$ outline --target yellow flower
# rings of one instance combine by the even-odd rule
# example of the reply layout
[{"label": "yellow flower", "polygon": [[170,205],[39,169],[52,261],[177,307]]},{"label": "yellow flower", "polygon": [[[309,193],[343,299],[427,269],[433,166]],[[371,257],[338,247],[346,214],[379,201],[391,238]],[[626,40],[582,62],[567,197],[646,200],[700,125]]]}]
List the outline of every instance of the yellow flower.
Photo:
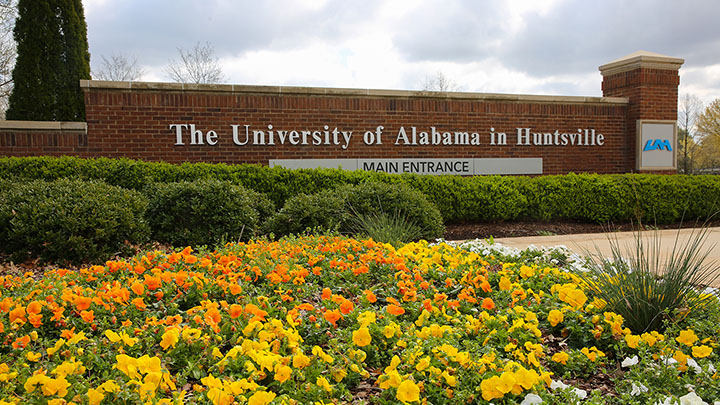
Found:
[{"label": "yellow flower", "polygon": [[115,381],[111,380],[109,380],[99,386],[98,389],[100,389],[106,392],[119,392],[120,388]]},{"label": "yellow flower", "polygon": [[447,384],[452,387],[455,387],[457,383],[457,378],[454,376],[449,374],[447,370],[443,371],[442,376]]},{"label": "yellow flower", "polygon": [[116,343],[122,341],[126,345],[132,347],[139,340],[136,338],[131,338],[124,330],[119,334],[111,330],[106,330],[105,335],[112,343]]},{"label": "yellow flower", "polygon": [[310,358],[302,353],[299,353],[293,356],[293,367],[296,368],[302,368],[307,367],[310,363]]},{"label": "yellow flower", "polygon": [[353,341],[357,346],[362,347],[369,345],[372,339],[367,327],[361,327],[361,328],[353,332]]},{"label": "yellow flower", "polygon": [[285,365],[277,365],[275,368],[275,374],[274,379],[279,382],[282,383],[290,379],[292,373],[292,369],[289,367]]},{"label": "yellow flower", "polygon": [[516,384],[520,385],[525,389],[529,389],[533,386],[539,381],[540,377],[535,370],[528,370],[522,367],[520,367],[515,373]]},{"label": "yellow flower", "polygon": [[66,343],[66,340],[61,338],[56,343],[53,348],[48,348],[47,351],[48,355],[52,356],[54,354]]},{"label": "yellow flower", "polygon": [[398,386],[397,391],[396,398],[401,401],[406,402],[410,402],[419,401],[419,395],[420,391],[418,386],[414,382],[410,380],[405,380]]},{"label": "yellow flower", "polygon": [[276,394],[272,392],[262,391],[257,391],[248,399],[248,405],[266,405],[270,403],[276,396]]},{"label": "yellow flower", "polygon": [[523,264],[520,269],[520,276],[525,279],[531,277],[535,274],[535,270],[528,266],[524,266]]},{"label": "yellow flower", "polygon": [[55,379],[49,378],[43,383],[42,390],[44,395],[48,396],[55,395],[63,397],[67,394],[70,383],[63,377],[59,377]]},{"label": "yellow flower", "polygon": [[566,365],[569,358],[569,354],[565,352],[558,352],[553,355],[551,359],[552,361]]},{"label": "yellow flower", "polygon": [[515,376],[514,378],[514,373],[510,372],[503,372],[498,381],[497,386],[497,390],[505,394],[511,391],[516,383]]},{"label": "yellow flower", "polygon": [[105,397],[101,390],[97,389],[92,389],[92,388],[88,390],[87,395],[88,400],[90,405],[96,405],[100,404]]},{"label": "yellow flower", "polygon": [[41,358],[41,354],[30,351],[26,354],[26,358],[27,360],[32,362],[36,362]]},{"label": "yellow flower", "polygon": [[430,364],[430,359],[429,357],[425,357],[421,359],[416,366],[416,370],[421,372],[428,368]]},{"label": "yellow flower", "polygon": [[499,286],[500,290],[510,290],[512,284],[508,278],[504,276],[500,278]]},{"label": "yellow flower", "polygon": [[629,348],[636,349],[641,339],[641,336],[629,334],[625,336],[625,339],[627,344]]},{"label": "yellow flower", "polygon": [[500,380],[500,376],[493,376],[492,378],[486,379],[481,382],[481,386],[482,396],[486,401],[490,401],[494,399],[498,399],[503,397],[505,395],[498,388]]},{"label": "yellow flower", "polygon": [[558,310],[551,310],[548,315],[548,320],[553,327],[560,323],[564,321],[564,316],[562,312]]},{"label": "yellow flower", "polygon": [[687,330],[681,331],[679,335],[676,339],[676,341],[687,346],[692,346],[698,339],[698,338],[692,329],[688,329]]},{"label": "yellow flower", "polygon": [[323,389],[328,392],[332,392],[332,386],[330,385],[328,380],[324,377],[318,377],[316,381],[316,384]]},{"label": "yellow flower", "polygon": [[702,346],[693,347],[692,349],[692,353],[693,357],[697,358],[701,358],[708,357],[712,352],[712,348],[709,347],[705,345],[700,345]]},{"label": "yellow flower", "polygon": [[375,312],[370,311],[366,311],[364,312],[358,316],[358,320],[360,323],[361,327],[366,327],[370,325],[371,323],[375,323],[376,321],[376,316]]},{"label": "yellow flower", "polygon": [[395,334],[396,332],[399,328],[399,326],[393,322],[390,323],[390,324],[384,327],[383,331],[383,335],[388,339],[392,338]]},{"label": "yellow flower", "polygon": [[165,331],[162,337],[162,341],[160,342],[160,346],[166,351],[171,345],[174,349],[179,340],[180,334],[178,329],[172,328],[174,329],[169,329]]},{"label": "yellow flower", "polygon": [[124,354],[121,354],[116,356],[117,365],[116,363],[115,367],[121,371],[126,375],[132,379],[139,379],[140,375],[137,370],[137,359],[136,359]]}]

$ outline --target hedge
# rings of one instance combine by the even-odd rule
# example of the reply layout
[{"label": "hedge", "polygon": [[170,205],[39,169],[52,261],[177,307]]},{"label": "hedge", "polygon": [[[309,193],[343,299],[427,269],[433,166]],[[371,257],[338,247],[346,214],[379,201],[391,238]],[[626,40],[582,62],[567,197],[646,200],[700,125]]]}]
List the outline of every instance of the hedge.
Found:
[{"label": "hedge", "polygon": [[0,251],[10,255],[12,259],[20,261],[31,258],[58,263],[68,262],[76,264],[104,260],[115,254],[127,254],[133,252],[133,246],[148,241],[149,229],[144,217],[148,202],[139,192],[108,185],[98,181],[84,181],[68,179],[61,179],[53,182],[38,180],[23,183],[0,181]]},{"label": "hedge", "polygon": [[237,241],[246,241],[259,235],[260,226],[274,211],[273,203],[261,193],[225,181],[210,179],[203,179],[191,182],[154,183],[143,190],[149,201],[147,216],[152,232],[153,240],[178,246],[216,245],[222,242]]},{"label": "hedge", "polygon": [[240,165],[189,163],[178,165],[121,159],[83,159],[72,157],[38,157],[20,158],[0,157],[0,178],[13,177],[52,180],[66,177],[102,180],[110,184],[140,191],[149,184],[184,181],[208,178],[226,180],[267,195],[277,207],[282,207],[289,198],[302,194],[311,194],[349,184],[360,184],[368,182],[405,183],[422,192],[440,211],[445,223],[482,222],[522,220],[572,220],[603,223],[609,221],[622,222],[639,219],[646,222],[668,223],[683,220],[705,219],[720,209],[720,176],[704,175],[699,176],[628,174],[614,175],[576,174],[532,177],[514,176],[484,176],[468,177],[450,176],[392,175],[383,173],[327,169],[293,170],[244,164]]}]

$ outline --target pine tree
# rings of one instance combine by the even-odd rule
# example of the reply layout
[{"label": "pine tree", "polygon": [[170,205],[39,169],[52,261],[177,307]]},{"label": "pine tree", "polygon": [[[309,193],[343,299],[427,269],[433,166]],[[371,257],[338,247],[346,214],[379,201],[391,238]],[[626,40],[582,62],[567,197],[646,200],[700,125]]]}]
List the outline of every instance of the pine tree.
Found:
[{"label": "pine tree", "polygon": [[18,0],[18,17],[14,31],[18,54],[13,76],[14,86],[7,115],[7,119],[35,120],[84,121],[84,103],[83,94],[79,86],[79,79],[90,79],[89,56],[87,37],[87,32],[81,0]]}]

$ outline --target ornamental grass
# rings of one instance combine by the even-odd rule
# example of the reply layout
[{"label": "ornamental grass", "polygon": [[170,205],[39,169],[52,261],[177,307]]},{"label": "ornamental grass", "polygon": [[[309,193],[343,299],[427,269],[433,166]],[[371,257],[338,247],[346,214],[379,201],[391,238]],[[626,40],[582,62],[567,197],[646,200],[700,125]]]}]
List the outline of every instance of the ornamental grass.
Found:
[{"label": "ornamental grass", "polygon": [[690,313],[661,331],[632,332],[621,315],[610,311],[603,300],[593,298],[573,269],[579,263],[565,251],[518,253],[476,242],[463,245],[412,243],[396,248],[388,244],[337,237],[313,236],[232,244],[213,250],[150,251],[131,259],[110,261],[75,271],[54,269],[38,280],[29,276],[0,276],[0,403],[100,404],[105,403],[317,404],[570,403],[645,403],[720,398],[718,344],[720,312],[717,300],[708,298],[701,314]]},{"label": "ornamental grass", "polygon": [[641,333],[653,330],[662,331],[669,322],[690,312],[696,313],[702,310],[713,297],[702,292],[720,272],[720,263],[708,262],[707,258],[714,246],[705,246],[709,227],[691,228],[688,238],[681,238],[681,231],[677,232],[672,246],[663,246],[657,229],[648,237],[644,232],[634,231],[632,243],[622,247],[616,237],[608,236],[612,256],[608,258],[599,253],[588,255],[591,259],[587,266],[590,271],[584,274],[583,278],[592,294],[607,303],[609,309],[623,316],[626,326],[636,333]]}]

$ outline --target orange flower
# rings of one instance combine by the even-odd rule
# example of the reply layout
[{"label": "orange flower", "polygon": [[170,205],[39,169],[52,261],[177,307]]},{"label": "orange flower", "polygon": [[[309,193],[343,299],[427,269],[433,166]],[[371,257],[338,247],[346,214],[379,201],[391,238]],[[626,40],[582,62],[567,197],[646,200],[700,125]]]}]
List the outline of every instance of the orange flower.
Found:
[{"label": "orange flower", "polygon": [[80,313],[81,317],[84,321],[89,323],[93,322],[95,318],[93,309],[89,311],[81,311]]},{"label": "orange flower", "polygon": [[322,291],[322,293],[321,297],[323,300],[327,300],[331,298],[332,293],[330,289],[328,288],[324,288]]},{"label": "orange flower", "polygon": [[42,314],[32,314],[32,313],[28,315],[28,317],[29,323],[33,325],[35,328],[39,328],[42,324]]},{"label": "orange flower", "polygon": [[139,295],[143,295],[144,293],[144,286],[142,283],[138,282],[134,282],[131,286],[131,288],[135,294]]},{"label": "orange flower", "polygon": [[160,277],[154,276],[144,275],[145,279],[144,283],[150,291],[160,288],[162,281]]},{"label": "orange flower", "polygon": [[488,297],[483,300],[481,307],[484,309],[491,310],[495,308],[495,306],[494,301],[490,298]]},{"label": "orange flower", "polygon": [[366,298],[370,303],[374,303],[377,301],[377,297],[376,296],[372,291],[366,290],[365,292]]},{"label": "orange flower", "polygon": [[62,330],[61,335],[62,338],[70,340],[75,334],[74,332],[75,328],[74,326],[73,328],[69,330],[67,329]]},{"label": "orange flower", "polygon": [[209,308],[205,314],[205,319],[206,323],[211,324],[216,324],[220,323],[221,319],[221,315],[217,308]]},{"label": "orange flower", "polygon": [[229,313],[232,319],[234,319],[238,317],[244,313],[242,305],[232,304],[229,309]]},{"label": "orange flower", "polygon": [[74,300],[73,301],[75,305],[77,310],[80,311],[87,310],[92,302],[92,298],[88,297],[76,296]]},{"label": "orange flower", "polygon": [[146,305],[144,302],[143,298],[139,297],[134,299],[130,302],[139,310],[141,310],[141,311],[146,309]]},{"label": "orange flower", "polygon": [[336,322],[342,317],[339,311],[337,310],[327,310],[323,315],[326,320],[331,323],[336,327]]},{"label": "orange flower", "polygon": [[27,312],[30,314],[38,314],[41,312],[42,308],[42,302],[38,301],[33,301],[28,304],[27,308]]},{"label": "orange flower", "polygon": [[342,314],[346,315],[348,314],[354,310],[354,304],[350,301],[346,299],[341,303],[340,308],[340,312],[341,310]]},{"label": "orange flower", "polygon": [[17,321],[22,324],[23,324],[27,321],[25,307],[21,306],[19,306],[9,312],[9,318],[11,323],[15,323]]},{"label": "orange flower", "polygon": [[404,308],[394,304],[390,304],[387,308],[387,312],[393,315],[401,315],[405,313],[405,312]]},{"label": "orange flower", "polygon": [[21,348],[25,348],[29,343],[31,339],[28,335],[24,335],[24,336],[17,338],[12,345],[12,347],[16,349]]}]

